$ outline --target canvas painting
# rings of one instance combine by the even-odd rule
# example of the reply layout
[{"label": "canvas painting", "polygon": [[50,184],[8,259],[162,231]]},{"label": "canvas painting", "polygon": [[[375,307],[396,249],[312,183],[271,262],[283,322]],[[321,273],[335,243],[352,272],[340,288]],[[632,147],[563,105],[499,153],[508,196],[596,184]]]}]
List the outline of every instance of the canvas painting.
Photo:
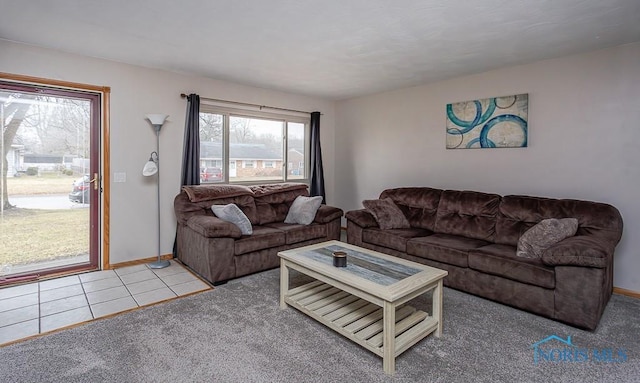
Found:
[{"label": "canvas painting", "polygon": [[527,147],[528,133],[528,93],[508,96],[491,98],[448,104],[446,110],[447,117],[446,122],[446,149],[497,148]]}]

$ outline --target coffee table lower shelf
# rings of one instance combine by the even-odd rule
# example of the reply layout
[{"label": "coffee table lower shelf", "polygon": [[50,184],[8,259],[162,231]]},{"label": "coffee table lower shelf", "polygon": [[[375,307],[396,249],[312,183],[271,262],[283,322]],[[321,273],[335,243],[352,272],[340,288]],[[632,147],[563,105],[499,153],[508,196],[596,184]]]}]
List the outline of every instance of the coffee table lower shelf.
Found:
[{"label": "coffee table lower shelf", "polygon": [[[315,281],[288,291],[285,297],[285,303],[299,310],[339,333],[378,355],[384,358],[383,308],[320,281]],[[396,357],[416,343],[437,329],[439,320],[406,304],[396,307],[395,324],[395,346],[394,357]]]}]

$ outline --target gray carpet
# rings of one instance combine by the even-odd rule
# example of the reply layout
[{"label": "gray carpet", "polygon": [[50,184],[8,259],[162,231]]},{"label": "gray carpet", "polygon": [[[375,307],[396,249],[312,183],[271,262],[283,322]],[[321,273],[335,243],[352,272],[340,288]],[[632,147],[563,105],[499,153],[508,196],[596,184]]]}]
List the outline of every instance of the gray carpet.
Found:
[{"label": "gray carpet", "polygon": [[[294,309],[280,310],[278,304],[279,270],[272,270],[232,281],[214,290],[156,305],[23,342],[0,348],[0,381],[5,382],[543,382],[640,382],[640,300],[614,295],[597,330],[593,332],[582,331],[556,322],[450,289],[444,291],[444,333],[442,338],[428,337],[397,358],[395,377],[385,376],[381,359]],[[597,350],[610,349],[616,357],[620,348],[627,357],[625,362],[588,360],[583,362],[542,362],[534,364],[532,345],[550,335],[571,336],[573,344],[580,349]],[[414,301],[416,307],[428,307],[429,296]],[[295,275],[292,281],[299,283],[304,279]]]}]

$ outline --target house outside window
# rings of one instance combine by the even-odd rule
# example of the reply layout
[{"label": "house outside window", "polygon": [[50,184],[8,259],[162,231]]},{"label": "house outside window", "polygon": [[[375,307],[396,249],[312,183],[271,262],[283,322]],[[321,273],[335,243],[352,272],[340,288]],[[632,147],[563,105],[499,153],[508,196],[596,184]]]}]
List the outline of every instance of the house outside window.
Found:
[{"label": "house outside window", "polygon": [[289,174],[290,179],[295,178],[305,178],[304,165],[304,161],[305,157],[303,152],[297,149],[289,149],[288,154],[289,164],[288,168]]},{"label": "house outside window", "polygon": [[289,180],[303,181],[307,179],[305,163],[309,161],[306,154],[309,146],[309,115],[297,116],[227,108],[203,103],[200,109],[200,167],[212,167],[221,170],[222,178],[215,182],[231,183],[274,182],[285,182]]}]

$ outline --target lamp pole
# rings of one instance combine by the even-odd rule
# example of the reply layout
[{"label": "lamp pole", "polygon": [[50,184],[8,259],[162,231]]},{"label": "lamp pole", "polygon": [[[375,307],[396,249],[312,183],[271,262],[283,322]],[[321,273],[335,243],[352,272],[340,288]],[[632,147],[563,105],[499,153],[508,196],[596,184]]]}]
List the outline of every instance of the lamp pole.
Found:
[{"label": "lamp pole", "polygon": [[157,233],[157,260],[149,264],[149,267],[153,269],[159,269],[167,267],[170,265],[170,261],[161,259],[161,235],[160,210],[161,206],[160,201],[160,183],[159,160],[159,137],[160,131],[164,122],[168,116],[167,115],[149,114],[147,116],[155,130],[156,134],[156,155],[154,160],[152,152],[150,160],[151,161],[155,162],[157,178],[157,226],[158,224]]}]

